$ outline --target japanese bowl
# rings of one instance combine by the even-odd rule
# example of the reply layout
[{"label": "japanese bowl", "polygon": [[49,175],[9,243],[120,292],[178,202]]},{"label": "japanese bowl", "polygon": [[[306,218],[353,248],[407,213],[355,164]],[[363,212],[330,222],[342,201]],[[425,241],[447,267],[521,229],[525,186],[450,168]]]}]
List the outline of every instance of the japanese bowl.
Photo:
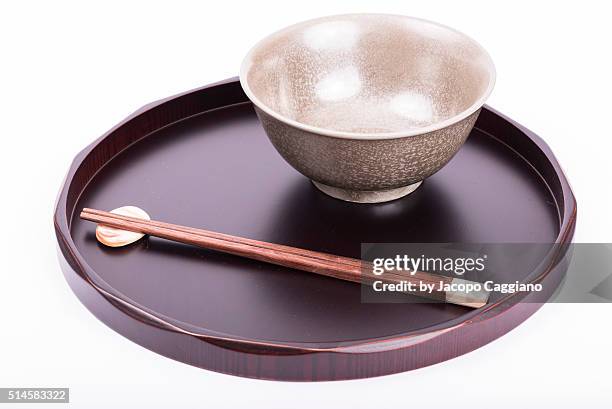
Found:
[{"label": "japanese bowl", "polygon": [[299,23],[281,30],[263,39],[250,50],[241,66],[240,83],[251,101],[267,135],[282,157],[297,170],[312,180],[315,186],[326,194],[346,201],[366,203],[384,202],[400,198],[412,192],[427,178],[447,164],[465,142],[485,101],[491,92],[495,81],[495,70],[490,56],[476,41],[453,29],[433,22],[404,16],[371,14],[355,14],[326,17]]}]

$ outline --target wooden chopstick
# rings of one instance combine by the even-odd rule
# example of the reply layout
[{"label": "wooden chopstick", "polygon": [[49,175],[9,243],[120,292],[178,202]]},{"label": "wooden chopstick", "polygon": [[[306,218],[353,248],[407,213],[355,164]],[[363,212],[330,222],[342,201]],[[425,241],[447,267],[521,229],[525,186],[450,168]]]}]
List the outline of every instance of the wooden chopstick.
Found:
[{"label": "wooden chopstick", "polygon": [[[417,272],[412,275],[404,272],[388,271],[379,276],[374,275],[370,263],[361,260],[266,242],[200,229],[152,220],[147,220],[125,216],[94,209],[84,208],[80,215],[82,219],[124,230],[132,231],[243,257],[352,282],[363,283],[371,283],[377,280],[386,283],[397,284],[403,281],[412,283],[418,287],[421,282],[438,285],[441,281],[446,285],[456,281],[467,282],[460,279],[424,272]],[[485,305],[488,299],[488,293],[480,292],[455,292],[435,290],[431,292],[411,291],[414,295],[445,302],[477,308]]]}]

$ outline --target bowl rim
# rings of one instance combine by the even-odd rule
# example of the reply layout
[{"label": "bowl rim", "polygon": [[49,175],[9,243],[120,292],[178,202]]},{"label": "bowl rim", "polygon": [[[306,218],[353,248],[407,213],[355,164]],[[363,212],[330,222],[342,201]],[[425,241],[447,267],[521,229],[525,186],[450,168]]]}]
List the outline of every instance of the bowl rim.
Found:
[{"label": "bowl rim", "polygon": [[[443,24],[421,18],[397,14],[381,13],[347,13],[320,17],[299,22],[276,31],[263,38],[253,45],[243,59],[240,67],[239,80],[243,90],[251,102],[257,107],[275,119],[299,129],[313,133],[337,138],[370,140],[393,139],[421,135],[442,129],[457,123],[468,117],[480,109],[491,94],[496,81],[496,70],[491,56],[482,45],[469,36],[458,30]],[[468,108],[442,121],[436,122],[424,127],[409,128],[404,131],[384,132],[377,133],[373,132],[363,133],[333,130],[306,124],[287,117],[273,110],[256,97],[248,84],[247,75],[253,65],[252,60],[253,55],[265,42],[300,26],[330,19],[348,17],[369,17],[394,17],[433,25],[452,32],[462,37],[479,49],[486,62],[486,67],[490,76],[489,82],[486,89],[476,101]]]}]

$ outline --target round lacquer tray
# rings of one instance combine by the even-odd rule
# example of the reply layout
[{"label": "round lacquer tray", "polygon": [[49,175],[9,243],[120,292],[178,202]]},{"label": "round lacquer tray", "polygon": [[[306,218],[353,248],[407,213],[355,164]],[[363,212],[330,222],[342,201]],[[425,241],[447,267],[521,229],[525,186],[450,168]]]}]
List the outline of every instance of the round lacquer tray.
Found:
[{"label": "round lacquer tray", "polygon": [[414,369],[462,355],[506,333],[533,313],[544,299],[518,303],[518,297],[508,297],[476,310],[448,304],[362,304],[358,285],[148,237],[126,248],[106,248],[96,242],[94,225],[77,217],[83,207],[107,210],[128,204],[142,207],[158,220],[357,258],[362,242],[527,242],[561,243],[560,250],[547,256],[540,271],[526,271],[521,279],[559,281],[567,259],[564,245],[572,239],[577,207],[569,186],[551,151],[540,138],[489,108],[484,108],[468,141],[452,161],[408,197],[384,204],[368,205],[343,202],[325,195],[283,161],[269,142],[250,104],[235,78],[148,105],[84,149],[73,162],[59,196],[54,216],[62,267],[72,290],[93,314],[117,332],[143,346],[171,358],[211,370],[249,377],[286,380],[331,380],[370,377]]}]

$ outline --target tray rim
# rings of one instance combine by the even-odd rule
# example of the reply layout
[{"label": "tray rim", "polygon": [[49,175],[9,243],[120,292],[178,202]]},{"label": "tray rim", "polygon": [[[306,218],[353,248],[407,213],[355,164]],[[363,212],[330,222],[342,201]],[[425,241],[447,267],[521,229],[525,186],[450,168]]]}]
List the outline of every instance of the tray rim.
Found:
[{"label": "tray rim", "polygon": [[[70,225],[75,208],[68,213],[67,205],[69,192],[77,171],[99,143],[142,115],[165,104],[174,102],[182,97],[212,90],[225,86],[238,84],[237,76],[204,86],[147,104],[127,117],[82,150],[76,155],[65,177],[60,191],[56,200],[53,219],[61,256],[65,258],[71,268],[95,290],[124,313],[136,317],[146,323],[168,330],[199,338],[204,341],[239,351],[247,350],[253,352],[264,349],[266,353],[285,354],[324,352],[358,353],[379,352],[414,345],[473,322],[490,319],[505,311],[518,303],[517,295],[510,295],[500,301],[438,325],[404,333],[362,340],[339,342],[305,342],[254,340],[233,335],[217,333],[211,330],[199,332],[187,324],[147,309],[139,305],[107,284],[87,263],[76,247],[70,232]],[[536,134],[485,104],[482,112],[497,116],[531,140],[552,166],[559,183],[562,194],[561,204],[543,175],[536,169],[551,192],[559,214],[559,232],[555,241],[560,247],[543,262],[543,272],[530,281],[542,279],[559,264],[561,251],[571,240],[575,226],[577,207],[575,198],[565,174],[548,145]],[[523,157],[527,163],[533,166],[522,154],[495,136],[480,129]],[[226,108],[236,104],[225,104],[196,113],[198,115],[217,109]],[[193,115],[189,115],[164,125],[167,126]],[[148,136],[150,132],[137,138],[136,143]],[[237,104],[251,103],[244,94],[244,100]],[[94,172],[81,190],[96,176]],[[126,145],[118,154],[131,145]],[[111,161],[116,154],[106,161]]]}]

